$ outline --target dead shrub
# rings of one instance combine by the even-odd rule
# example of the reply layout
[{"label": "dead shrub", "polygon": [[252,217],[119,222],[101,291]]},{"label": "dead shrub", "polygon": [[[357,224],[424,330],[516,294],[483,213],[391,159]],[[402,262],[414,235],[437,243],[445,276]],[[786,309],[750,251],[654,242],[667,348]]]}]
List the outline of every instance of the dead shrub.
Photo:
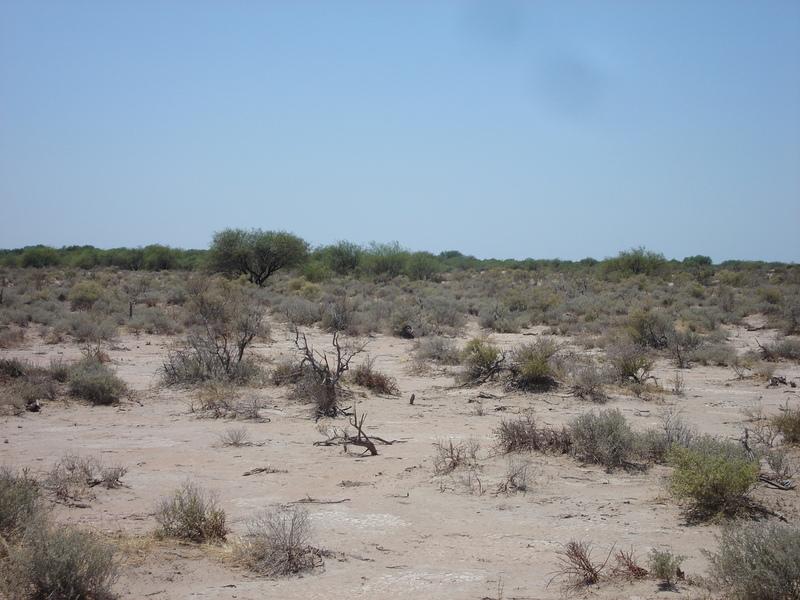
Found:
[{"label": "dead shrub", "polygon": [[307,510],[294,506],[290,508],[276,507],[257,516],[247,524],[248,534],[237,547],[235,553],[239,561],[255,572],[272,577],[300,574],[321,567],[326,553],[310,545],[310,540],[313,533]]},{"label": "dead shrub", "polygon": [[593,548],[591,542],[571,540],[565,544],[557,551],[557,570],[551,581],[561,577],[565,578],[565,588],[576,588],[597,584],[600,579],[601,574],[608,562],[610,554],[602,564],[593,560],[591,555]]},{"label": "dead shrub", "polygon": [[468,439],[454,444],[453,440],[439,441],[435,442],[436,455],[434,458],[434,473],[437,475],[445,475],[451,473],[461,467],[469,467],[474,466],[477,462],[477,453],[480,447],[479,442],[473,438]]},{"label": "dead shrub", "polygon": [[350,379],[354,384],[366,388],[375,393],[395,396],[399,396],[399,390],[397,384],[396,379],[374,369],[374,359],[367,359],[352,371]]},{"label": "dead shrub", "polygon": [[514,452],[537,452],[557,454],[564,454],[569,453],[572,443],[569,431],[565,427],[558,428],[548,425],[540,425],[538,419],[533,415],[529,414],[516,420],[502,420],[500,426],[493,431],[496,441],[496,450],[502,454],[508,454]]}]

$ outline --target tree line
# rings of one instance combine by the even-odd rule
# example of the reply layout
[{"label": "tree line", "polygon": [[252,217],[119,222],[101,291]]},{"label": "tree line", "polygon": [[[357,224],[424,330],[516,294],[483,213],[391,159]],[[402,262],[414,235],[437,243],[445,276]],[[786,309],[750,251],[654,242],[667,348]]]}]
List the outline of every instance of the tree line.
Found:
[{"label": "tree line", "polygon": [[578,275],[607,277],[666,276],[676,272],[687,272],[701,280],[713,277],[717,271],[767,271],[771,269],[796,269],[799,265],[756,261],[725,261],[715,265],[709,256],[698,255],[685,258],[681,261],[666,259],[663,254],[640,247],[621,251],[618,255],[600,260],[587,258],[577,261],[554,259],[481,259],[453,250],[435,253],[405,249],[398,242],[384,243],[372,242],[365,246],[342,240],[333,244],[314,248],[305,240],[289,232],[227,228],[214,234],[208,249],[183,249],[157,244],[134,248],[100,249],[90,245],[57,247],[39,245],[0,251],[0,266],[15,268],[37,268],[56,267],[82,269],[109,268],[137,271],[186,270],[219,273],[233,279],[242,277],[261,287],[278,271],[293,269],[311,281],[320,281],[338,276],[355,276],[379,281],[404,276],[412,280],[435,279],[448,271],[461,270],[516,269],[547,272],[569,272]]}]

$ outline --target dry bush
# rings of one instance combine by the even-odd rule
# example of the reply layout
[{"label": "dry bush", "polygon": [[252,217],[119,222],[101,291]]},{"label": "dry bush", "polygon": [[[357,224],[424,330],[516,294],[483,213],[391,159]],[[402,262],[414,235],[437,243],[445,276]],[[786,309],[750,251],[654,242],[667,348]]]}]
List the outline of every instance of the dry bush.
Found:
[{"label": "dry bush", "polygon": [[571,589],[598,583],[602,572],[609,560],[610,554],[603,563],[595,562],[592,558],[592,546],[591,542],[571,540],[556,551],[557,557],[557,570],[551,581],[557,578],[565,578],[565,586]]},{"label": "dry bush", "polygon": [[445,475],[451,473],[461,467],[471,467],[476,465],[477,461],[477,453],[480,448],[479,442],[473,438],[468,439],[454,444],[453,440],[438,441],[434,444],[436,451],[436,455],[434,458],[434,473],[437,475]]},{"label": "dry bush", "polygon": [[122,486],[121,478],[127,473],[127,468],[116,465],[108,466],[104,464],[96,457],[67,453],[58,461],[44,478],[42,482],[42,487],[51,493],[59,500],[67,500],[79,498],[86,496],[91,488],[98,486],[102,486],[108,489],[118,488]]},{"label": "dry bush", "polygon": [[155,517],[160,526],[163,535],[198,543],[211,542],[224,540],[228,532],[225,511],[219,508],[217,498],[215,494],[191,482],[186,482],[181,488],[174,491],[170,497],[159,502],[155,508]]},{"label": "dry bush", "polygon": [[326,553],[309,545],[313,533],[308,513],[304,508],[294,506],[290,508],[277,507],[258,515],[247,524],[248,534],[235,549],[237,560],[252,570],[260,574],[272,577],[299,574],[321,567]]},{"label": "dry bush", "polygon": [[583,399],[599,403],[604,403],[607,399],[605,391],[605,387],[608,377],[595,361],[591,359],[587,362],[576,363],[571,370],[572,393]]},{"label": "dry bush", "polygon": [[297,383],[303,375],[303,370],[301,362],[292,358],[284,358],[276,361],[270,373],[270,379],[275,386],[288,385]]},{"label": "dry bush", "polygon": [[615,565],[611,574],[630,579],[641,579],[648,576],[649,571],[641,566],[633,550],[627,551],[620,549],[614,552]]},{"label": "dry bush", "polygon": [[227,429],[224,433],[219,436],[220,443],[224,446],[232,446],[237,447],[251,445],[249,433],[246,427],[242,426],[237,427],[232,427]]},{"label": "dry bush", "polygon": [[533,415],[529,414],[516,420],[502,420],[500,425],[497,429],[493,430],[493,434],[496,438],[496,450],[502,454],[508,454],[514,452],[537,452],[559,454],[569,453],[572,443],[569,431],[565,427],[558,428],[548,425],[540,425],[538,419]]},{"label": "dry bush", "polygon": [[366,388],[375,393],[395,396],[399,396],[399,390],[397,384],[396,379],[381,372],[374,369],[374,359],[367,359],[352,371],[350,379],[355,384]]},{"label": "dry bush", "polygon": [[9,598],[21,599],[106,600],[113,597],[111,589],[118,576],[118,566],[114,558],[114,547],[101,539],[98,535],[82,530],[70,525],[54,525],[40,523],[28,530],[20,545],[10,548],[5,584]]},{"label": "dry bush", "polygon": [[520,492],[524,494],[528,491],[532,474],[532,464],[530,460],[520,458],[515,456],[508,457],[506,474],[503,480],[498,486],[498,493],[509,494]]}]

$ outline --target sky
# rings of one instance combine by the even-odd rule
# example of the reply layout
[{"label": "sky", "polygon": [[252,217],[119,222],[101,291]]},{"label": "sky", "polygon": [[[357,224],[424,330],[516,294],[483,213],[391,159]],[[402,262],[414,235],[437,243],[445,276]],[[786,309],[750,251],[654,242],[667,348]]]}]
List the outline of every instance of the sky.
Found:
[{"label": "sky", "polygon": [[458,251],[481,258],[604,258],[641,245],[672,260],[703,254],[718,262],[731,259],[800,262],[800,1],[617,0],[570,1],[311,0],[0,0],[0,248],[82,245],[110,248],[162,244],[184,249],[209,247],[214,232],[232,228],[290,231],[317,247],[343,240],[359,244],[396,242],[413,251]]}]

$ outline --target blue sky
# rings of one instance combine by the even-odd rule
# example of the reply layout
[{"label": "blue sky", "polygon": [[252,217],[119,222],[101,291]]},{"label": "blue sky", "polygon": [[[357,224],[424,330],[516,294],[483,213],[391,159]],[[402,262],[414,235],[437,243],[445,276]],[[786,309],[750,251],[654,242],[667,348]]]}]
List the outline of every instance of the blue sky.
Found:
[{"label": "blue sky", "polygon": [[702,253],[718,262],[729,259],[800,262],[800,2],[790,0],[753,2],[688,0],[486,2],[398,1],[24,0],[0,0],[0,246],[91,244],[103,248],[160,243],[182,248],[206,248],[214,232],[229,227],[292,231],[316,246],[346,240],[361,244],[396,241],[412,250],[457,250],[483,258],[603,258],[641,245],[675,259]]}]

